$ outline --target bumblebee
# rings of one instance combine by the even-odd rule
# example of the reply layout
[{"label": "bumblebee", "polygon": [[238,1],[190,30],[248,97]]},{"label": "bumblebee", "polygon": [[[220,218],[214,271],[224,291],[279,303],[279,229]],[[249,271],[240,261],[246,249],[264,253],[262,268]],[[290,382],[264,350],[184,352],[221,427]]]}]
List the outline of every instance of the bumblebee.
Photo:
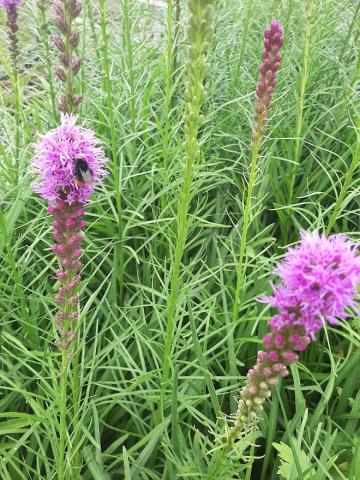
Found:
[{"label": "bumblebee", "polygon": [[88,164],[84,159],[77,159],[75,165],[75,185],[78,190],[81,186],[82,186],[90,184],[93,182],[93,173]]}]

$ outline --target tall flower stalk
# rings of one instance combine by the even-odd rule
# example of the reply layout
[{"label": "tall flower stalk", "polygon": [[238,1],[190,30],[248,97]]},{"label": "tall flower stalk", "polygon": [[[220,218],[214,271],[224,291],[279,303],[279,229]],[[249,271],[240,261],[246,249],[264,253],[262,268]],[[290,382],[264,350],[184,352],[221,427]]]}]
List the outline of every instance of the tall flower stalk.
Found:
[{"label": "tall flower stalk", "polygon": [[[95,185],[101,182],[106,173],[103,167],[106,162],[103,151],[98,145],[94,132],[77,124],[77,118],[74,114],[82,101],[82,96],[75,93],[74,79],[81,66],[81,59],[74,54],[80,39],[80,33],[73,28],[74,21],[80,14],[82,7],[80,0],[55,0],[56,23],[60,34],[54,37],[54,43],[58,50],[61,64],[54,71],[63,84],[63,90],[58,105],[61,115],[61,125],[47,133],[35,146],[35,154],[32,161],[32,171],[39,177],[33,184],[33,189],[50,203],[48,211],[53,217],[53,235],[55,242],[52,249],[59,261],[60,267],[55,273],[60,285],[55,296],[55,301],[58,305],[55,321],[58,334],[55,344],[61,351],[61,363],[59,393],[59,445],[57,453],[57,472],[58,480],[66,478],[69,469],[72,478],[79,478],[81,467],[78,426],[81,396],[79,380],[78,349],[77,336],[78,332],[79,298],[78,290],[80,281],[82,230],[86,224],[83,219],[84,207],[87,203]],[[70,427],[73,433],[71,446],[74,452],[72,466],[67,461],[67,452],[66,441]],[[71,379],[72,404],[70,409],[68,397],[69,375]]]},{"label": "tall flower stalk", "polygon": [[170,373],[170,355],[176,323],[175,318],[179,287],[180,269],[184,251],[188,227],[188,214],[191,197],[191,189],[195,166],[198,162],[199,154],[198,132],[201,124],[201,109],[205,96],[204,82],[208,69],[206,60],[210,41],[212,34],[213,0],[189,0],[188,4],[190,12],[190,17],[188,31],[188,36],[190,43],[189,60],[186,66],[186,91],[187,109],[184,120],[185,126],[185,160],[183,176],[183,182],[179,200],[176,218],[176,245],[171,270],[170,288],[168,296],[166,317],[167,321],[163,355],[163,368],[161,378],[160,406],[157,415],[156,421],[159,422],[165,415],[165,392],[168,385]]},{"label": "tall flower stalk", "polygon": [[10,57],[11,57],[12,67],[12,80],[14,93],[15,107],[15,120],[16,124],[15,135],[15,157],[16,161],[15,174],[15,180],[17,181],[19,173],[20,136],[20,125],[21,109],[20,100],[19,77],[19,69],[18,60],[19,56],[18,37],[18,5],[22,3],[23,0],[0,0],[0,6],[5,10],[7,17],[6,23]]},{"label": "tall flower stalk", "polygon": [[[69,413],[67,398],[67,380],[72,359],[76,354],[77,344],[76,340],[78,327],[77,323],[79,306],[78,287],[81,279],[79,273],[82,265],[79,259],[81,255],[82,230],[86,224],[83,219],[84,207],[87,203],[95,185],[100,182],[106,173],[103,167],[106,161],[103,152],[99,147],[94,132],[76,124],[76,117],[62,114],[60,126],[46,134],[35,147],[35,154],[32,160],[32,171],[39,177],[33,184],[33,190],[50,202],[49,213],[54,217],[53,226],[53,235],[55,242],[52,248],[60,263],[60,267],[55,273],[60,286],[54,298],[59,307],[55,319],[58,335],[55,344],[62,352],[59,407],[60,415],[59,428],[58,479],[63,479],[65,475],[65,447],[68,428],[67,417]],[[75,431],[80,398],[76,380],[73,384],[73,427]],[[79,182],[79,167],[85,168],[85,164],[89,175],[91,171],[91,182]],[[77,365],[73,365],[76,374]]]},{"label": "tall flower stalk", "polygon": [[240,394],[237,411],[232,420],[234,425],[226,431],[226,442],[216,459],[213,474],[218,472],[237,439],[246,435],[256,426],[264,405],[281,378],[285,377],[289,374],[288,367],[299,360],[299,352],[304,351],[310,342],[316,340],[316,334],[326,321],[332,325],[337,325],[349,315],[348,309],[355,309],[355,301],[360,280],[360,259],[357,248],[349,239],[342,235],[335,235],[327,237],[316,232],[312,234],[302,231],[300,244],[289,250],[276,270],[280,283],[274,287],[272,295],[261,300],[278,310],[269,323],[270,332],[263,337],[263,348],[258,353],[256,364],[248,371],[246,383]]},{"label": "tall flower stalk", "polygon": [[281,61],[280,49],[284,42],[283,30],[280,22],[276,20],[272,20],[270,26],[264,30],[264,50],[262,56],[263,62],[260,67],[260,76],[256,92],[257,99],[252,136],[251,155],[251,159],[249,177],[244,208],[242,232],[241,233],[239,254],[236,267],[236,283],[232,316],[233,323],[235,323],[238,317],[241,298],[241,289],[244,282],[244,270],[245,254],[247,242],[248,231],[251,220],[251,209],[253,192],[257,176],[257,166],[260,150],[264,137],[268,120],[268,115],[272,100],[274,89],[276,85],[276,74],[280,67]]}]

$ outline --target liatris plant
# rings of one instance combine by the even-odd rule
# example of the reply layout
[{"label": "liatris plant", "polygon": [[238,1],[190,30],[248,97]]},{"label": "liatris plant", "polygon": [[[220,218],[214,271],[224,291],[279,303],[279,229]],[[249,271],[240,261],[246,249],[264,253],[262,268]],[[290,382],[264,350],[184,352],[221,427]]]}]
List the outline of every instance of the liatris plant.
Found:
[{"label": "liatris plant", "polygon": [[[81,247],[82,236],[81,229],[86,225],[83,219],[84,211],[83,207],[87,203],[95,185],[101,182],[106,173],[103,167],[106,162],[103,152],[99,147],[94,132],[76,124],[76,117],[62,114],[62,122],[59,127],[47,133],[35,147],[35,155],[32,161],[32,171],[40,177],[33,184],[34,190],[50,202],[49,213],[54,216],[53,233],[56,242],[52,249],[59,259],[61,267],[56,271],[56,275],[61,284],[55,299],[60,308],[55,317],[58,333],[55,343],[62,351],[62,362],[60,376],[60,406],[58,465],[58,479],[63,480],[65,473],[65,442],[68,426],[66,419],[68,414],[67,401],[67,383],[68,367],[76,350],[73,346],[76,339],[79,297],[78,293]],[[80,394],[77,380],[74,380],[73,401],[74,406],[72,424],[75,434],[72,444],[76,452],[74,461],[79,473],[80,465],[76,428],[79,409]],[[77,370],[75,365],[75,378]]]},{"label": "liatris plant", "polygon": [[233,323],[237,318],[239,309],[241,288],[243,281],[244,260],[246,248],[248,231],[250,223],[250,217],[253,191],[256,180],[256,174],[259,151],[265,134],[269,111],[276,82],[276,74],[279,69],[281,62],[280,49],[284,43],[284,39],[282,27],[278,20],[272,20],[269,27],[264,30],[264,49],[262,57],[263,61],[260,67],[260,76],[256,92],[257,97],[255,114],[252,137],[252,149],[250,171],[245,203],[239,255],[236,270],[237,277],[233,309]]},{"label": "liatris plant", "polygon": [[74,52],[79,43],[80,37],[80,33],[73,29],[74,20],[80,15],[82,8],[82,4],[80,0],[55,0],[56,23],[61,35],[54,36],[54,43],[59,51],[59,59],[64,67],[57,67],[55,72],[60,81],[64,83],[64,93],[60,96],[59,107],[60,111],[64,113],[75,113],[77,110],[82,100],[82,95],[74,95],[73,86],[74,78],[79,71],[81,66],[81,59],[75,56]]},{"label": "liatris plant", "polygon": [[263,337],[263,350],[259,352],[256,365],[248,372],[246,386],[242,389],[238,405],[238,410],[234,420],[235,426],[228,431],[227,439],[228,447],[242,434],[255,425],[264,403],[271,395],[271,391],[277,384],[280,378],[289,375],[287,367],[298,360],[298,353],[306,348],[326,321],[332,325],[336,325],[347,316],[349,308],[355,308],[355,300],[360,279],[360,259],[357,255],[358,248],[347,238],[341,234],[328,237],[315,233],[301,232],[301,244],[290,249],[276,271],[281,280],[270,297],[265,297],[261,300],[278,309],[278,312],[269,323],[271,333]]}]

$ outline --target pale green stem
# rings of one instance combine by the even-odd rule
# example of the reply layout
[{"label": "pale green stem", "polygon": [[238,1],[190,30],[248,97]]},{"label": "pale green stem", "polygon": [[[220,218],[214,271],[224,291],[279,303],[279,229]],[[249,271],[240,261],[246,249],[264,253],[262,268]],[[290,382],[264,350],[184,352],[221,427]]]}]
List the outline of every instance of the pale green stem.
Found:
[{"label": "pale green stem", "polygon": [[301,77],[300,92],[298,110],[296,121],[295,134],[295,146],[293,159],[294,165],[291,171],[289,190],[289,204],[291,204],[293,199],[294,187],[297,175],[300,159],[303,141],[302,137],[303,127],[303,121],[305,101],[305,97],[309,74],[309,58],[313,20],[313,0],[307,0],[306,8],[307,24],[306,22],[305,41],[303,55],[303,65],[300,74]]},{"label": "pale green stem", "polygon": [[59,412],[60,416],[59,429],[59,446],[58,461],[57,468],[58,480],[65,480],[66,460],[66,452],[65,448],[67,435],[67,423],[66,419],[67,415],[67,385],[68,363],[68,355],[66,350],[62,350],[62,356],[60,376],[60,399]]},{"label": "pale green stem", "polygon": [[244,264],[246,249],[248,230],[250,223],[252,200],[252,196],[257,177],[257,162],[259,157],[260,141],[255,141],[252,148],[250,171],[246,197],[243,218],[243,224],[240,242],[240,247],[236,270],[237,278],[233,309],[233,322],[235,322],[238,316],[238,312],[241,301],[241,289],[244,279],[243,277],[244,273]]},{"label": "pale green stem", "polygon": [[[123,238],[122,207],[122,199],[120,185],[121,170],[118,161],[116,138],[117,134],[115,126],[115,121],[113,101],[112,85],[110,75],[108,37],[106,18],[106,0],[100,0],[101,27],[103,48],[103,59],[104,87],[107,98],[107,110],[110,135],[111,152],[114,171],[114,177],[115,193],[117,213],[118,235],[118,240],[115,244],[114,249],[114,268],[112,281],[113,283],[113,292],[114,302],[117,303],[117,299],[121,304],[123,293],[124,259],[123,244]],[[117,288],[117,279],[119,279],[118,284]]]},{"label": "pale green stem", "polygon": [[358,121],[357,125],[354,129],[356,133],[356,141],[354,149],[351,163],[349,168],[345,175],[344,179],[343,184],[333,210],[326,229],[326,233],[328,236],[337,219],[339,213],[343,205],[344,200],[347,193],[351,185],[354,173],[359,164],[360,160],[360,114],[356,114],[358,115]]},{"label": "pale green stem", "polygon": [[[130,120],[130,133],[133,137],[136,132],[136,120],[137,116],[136,105],[136,81],[134,65],[134,58],[131,23],[132,22],[130,10],[129,0],[122,0],[123,30],[123,40],[126,50],[126,59],[127,79],[129,83]],[[136,159],[136,142],[134,137],[130,143],[130,149],[131,163],[134,164]]]},{"label": "pale green stem", "polygon": [[56,101],[56,96],[54,87],[53,68],[48,38],[49,38],[49,30],[47,24],[47,19],[46,4],[43,0],[39,5],[40,19],[41,24],[40,27],[40,33],[44,47],[44,54],[47,67],[47,74],[49,86],[50,96],[54,119],[57,120],[58,116]]},{"label": "pale green stem", "polygon": [[69,65],[66,69],[66,83],[64,92],[66,105],[66,113],[70,114],[73,113],[73,104],[72,100],[73,96],[73,77],[74,79],[73,71],[71,66],[72,62],[72,57],[73,49],[71,45],[69,40],[71,35],[72,29],[72,19],[67,7],[68,3],[67,0],[63,0],[63,4],[65,17],[65,23],[67,26],[67,32],[64,37],[65,49],[65,53],[69,61]]},{"label": "pale green stem", "polygon": [[[191,198],[191,190],[193,174],[193,168],[198,156],[197,152],[198,148],[197,135],[198,125],[194,125],[192,131],[189,130],[186,141],[186,160],[184,178],[177,214],[177,239],[171,276],[170,290],[167,307],[167,326],[164,345],[163,366],[161,381],[160,411],[157,413],[164,414],[164,409],[165,393],[168,381],[170,369],[170,354],[175,327],[175,313],[178,296],[178,290],[181,261],[183,256],[187,233],[188,225],[187,221],[189,206]],[[200,110],[200,105],[198,105],[198,113]],[[159,414],[157,421],[160,421]]]}]

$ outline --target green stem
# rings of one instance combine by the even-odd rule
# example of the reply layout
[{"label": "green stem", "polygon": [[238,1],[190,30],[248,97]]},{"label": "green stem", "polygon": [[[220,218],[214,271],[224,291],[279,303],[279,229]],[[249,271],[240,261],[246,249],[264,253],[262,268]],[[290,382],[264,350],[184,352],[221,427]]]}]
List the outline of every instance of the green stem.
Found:
[{"label": "green stem", "polygon": [[[261,138],[257,137],[254,142],[252,147],[250,171],[243,216],[243,224],[240,241],[239,254],[236,267],[236,284],[233,307],[232,314],[232,321],[229,327],[230,328],[236,324],[239,316],[239,310],[241,302],[241,290],[245,282],[245,270],[246,250],[248,231],[251,221],[251,216],[252,196],[257,177],[257,164],[259,157],[259,153],[261,142]],[[229,340],[228,344],[231,349],[229,352],[229,358],[235,358],[234,342],[232,340],[233,333],[228,330]],[[238,373],[235,362],[229,362],[229,372],[231,377],[236,377]],[[234,398],[231,402],[232,409],[236,406],[236,401]]]},{"label": "green stem", "polygon": [[245,18],[244,17],[241,22],[242,26],[241,38],[242,36],[240,51],[236,67],[235,75],[233,76],[232,89],[232,97],[236,96],[236,92],[239,84],[239,80],[241,79],[241,70],[243,65],[243,61],[245,52],[248,45],[248,40],[250,21],[252,17],[252,8],[254,4],[252,0],[248,0],[247,4]]},{"label": "green stem", "polygon": [[[181,0],[175,0],[175,27],[173,41],[174,46],[173,51],[173,74],[175,74],[177,70],[178,66],[178,60],[179,38],[180,28],[181,6]],[[169,2],[169,6],[171,3],[171,9],[172,7],[172,1],[174,0],[168,0]]]},{"label": "green stem", "polygon": [[103,50],[103,60],[104,88],[106,93],[107,103],[107,111],[110,134],[111,153],[114,171],[114,178],[115,194],[117,214],[117,224],[118,240],[115,244],[114,249],[114,260],[115,266],[113,270],[112,285],[113,299],[114,303],[122,303],[123,293],[124,261],[123,240],[122,205],[122,199],[120,185],[122,174],[118,160],[116,138],[116,132],[113,101],[112,84],[111,85],[109,58],[109,47],[108,43],[109,37],[107,32],[106,13],[106,0],[100,0],[101,27]]},{"label": "green stem", "polygon": [[67,431],[67,423],[66,419],[67,415],[67,391],[68,357],[66,350],[62,350],[62,356],[60,376],[60,399],[59,412],[60,416],[59,429],[59,442],[58,467],[58,480],[65,480],[66,460],[65,447],[66,443]]},{"label": "green stem", "polygon": [[[124,21],[123,28],[123,42],[126,49],[126,54],[125,65],[127,73],[127,77],[129,84],[130,119],[130,133],[133,137],[136,132],[136,120],[137,116],[136,107],[136,81],[134,65],[134,58],[132,36],[132,27],[131,29],[132,21],[130,11],[129,0],[122,0],[122,12]],[[136,145],[135,138],[133,138],[130,143],[130,157],[132,165],[135,163],[136,157]]]},{"label": "green stem", "polygon": [[37,347],[40,342],[33,324],[30,319],[26,296],[24,289],[24,284],[22,272],[19,269],[19,262],[17,262],[12,250],[10,239],[7,228],[7,220],[5,215],[0,210],[0,231],[2,234],[2,245],[7,254],[6,258],[10,268],[17,300],[18,298],[21,313],[19,319],[22,326],[32,344]]},{"label": "green stem", "polygon": [[167,176],[169,157],[169,145],[171,128],[170,119],[170,113],[173,90],[173,71],[174,67],[173,46],[172,23],[173,9],[172,4],[172,0],[168,0],[167,19],[167,47],[165,56],[165,90],[163,114],[164,118],[164,125],[162,138],[163,152],[163,168],[165,176]]},{"label": "green stem", "polygon": [[[187,220],[189,207],[191,196],[191,190],[193,174],[193,167],[197,158],[197,127],[189,135],[187,139],[187,151],[184,178],[177,214],[177,240],[171,276],[170,290],[167,307],[167,326],[165,338],[163,360],[163,369],[161,381],[160,412],[164,417],[164,411],[165,393],[169,377],[170,365],[170,354],[175,327],[175,312],[178,296],[178,291],[181,261],[183,256],[187,233],[188,225]],[[157,423],[161,420],[158,415]]]},{"label": "green stem", "polygon": [[[163,124],[161,128],[162,146],[162,156],[163,162],[162,167],[163,181],[163,185],[167,185],[169,181],[169,166],[171,154],[170,149],[170,144],[172,129],[171,119],[170,115],[172,104],[174,89],[174,77],[175,53],[176,43],[174,46],[173,29],[173,0],[168,0],[167,17],[167,45],[166,50],[164,53],[164,71],[165,85],[163,113]],[[167,192],[162,195],[160,200],[162,209],[162,212],[167,212],[168,204],[168,195]]]},{"label": "green stem", "polygon": [[306,10],[307,21],[305,35],[305,42],[303,56],[303,64],[300,76],[301,76],[300,93],[295,131],[295,141],[293,161],[294,159],[294,165],[291,170],[289,189],[289,206],[292,202],[294,193],[294,188],[298,170],[303,142],[302,135],[304,119],[303,118],[304,114],[305,98],[306,91],[309,73],[309,58],[313,16],[313,0],[307,0]]},{"label": "green stem", "polygon": [[80,435],[78,429],[80,414],[81,386],[80,388],[80,374],[79,353],[78,351],[79,347],[79,343],[77,339],[73,344],[73,352],[74,352],[72,360],[72,377],[71,381],[72,385],[73,413],[73,430],[74,434],[72,443],[74,452],[75,452],[73,462],[73,469],[74,479],[79,479],[82,477],[80,475],[82,462],[82,458],[79,446],[80,439]]},{"label": "green stem", "polygon": [[16,123],[15,140],[15,149],[16,171],[16,182],[20,181],[19,180],[20,168],[20,145],[21,139],[20,135],[21,107],[19,85],[19,81],[18,68],[16,63],[14,63],[14,68],[13,72],[14,80],[14,85],[15,107],[15,119]]},{"label": "green stem", "polygon": [[85,5],[86,9],[87,17],[89,20],[90,29],[94,47],[96,57],[99,64],[101,64],[101,59],[100,50],[98,47],[98,37],[96,32],[95,23],[92,4],[91,0],[85,0]]},{"label": "green stem", "polygon": [[39,30],[40,30],[40,34],[44,48],[44,56],[47,68],[47,74],[49,86],[51,103],[53,115],[54,119],[58,119],[58,115],[56,101],[56,96],[54,86],[53,70],[53,66],[51,58],[50,48],[48,38],[49,34],[49,30],[47,25],[46,8],[44,1],[39,2],[40,22],[41,22]]},{"label": "green stem", "polygon": [[359,164],[360,160],[360,114],[357,113],[358,117],[357,125],[354,130],[356,134],[356,142],[355,147],[353,153],[352,160],[349,168],[345,175],[344,181],[338,197],[328,223],[326,230],[326,234],[329,235],[337,219],[339,213],[341,209],[346,195],[351,185],[354,173]]},{"label": "green stem", "polygon": [[272,12],[272,14],[271,12],[273,18],[277,18],[278,16],[278,12],[280,5],[280,0],[272,0],[272,9],[271,7]]},{"label": "green stem", "polygon": [[344,41],[343,47],[338,60],[338,64],[341,65],[344,56],[346,52],[349,48],[349,41],[352,34],[354,28],[357,23],[358,16],[360,11],[360,1],[358,1],[355,9],[353,17],[348,29],[346,37]]},{"label": "green stem", "polygon": [[251,209],[252,201],[252,196],[257,177],[256,172],[259,155],[260,146],[259,142],[255,142],[252,148],[250,172],[243,217],[243,225],[240,243],[240,247],[238,260],[236,269],[237,279],[233,309],[233,321],[236,321],[241,300],[241,289],[243,281],[244,267],[244,262],[246,249],[248,229],[250,224]]},{"label": "green stem", "polygon": [[72,29],[72,19],[69,13],[68,8],[68,4],[67,0],[63,0],[64,11],[65,17],[65,23],[67,26],[67,32],[64,37],[65,49],[65,54],[69,60],[69,64],[66,68],[66,78],[65,91],[66,113],[71,114],[73,111],[73,75],[73,71],[71,66],[72,62],[72,54],[73,50],[69,40],[71,35]]}]

